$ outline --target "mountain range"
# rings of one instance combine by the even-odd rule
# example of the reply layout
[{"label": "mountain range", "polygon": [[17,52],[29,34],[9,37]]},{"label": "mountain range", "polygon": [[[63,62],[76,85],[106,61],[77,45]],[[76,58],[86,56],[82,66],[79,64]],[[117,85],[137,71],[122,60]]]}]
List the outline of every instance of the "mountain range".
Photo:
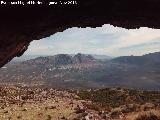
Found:
[{"label": "mountain range", "polygon": [[[26,61],[32,59],[34,59],[40,57],[47,57],[47,55],[24,55],[20,57],[16,57],[10,62],[21,62]],[[111,56],[104,55],[90,54],[83,54],[86,55],[90,55],[94,57],[96,59],[105,60],[109,59],[107,60],[114,58]],[[67,55],[73,56],[76,54],[69,54]],[[54,56],[54,55],[53,54],[53,56]]]},{"label": "mountain range", "polygon": [[153,64],[159,65],[160,63],[160,52],[155,52],[157,53],[152,53],[141,56],[124,56],[118,57],[112,60],[112,61],[120,63],[132,64],[137,65],[148,65],[146,66],[151,65],[155,65]]},{"label": "mountain range", "polygon": [[60,54],[52,56],[47,56],[39,57],[21,62],[17,62],[13,64],[11,63],[0,69],[0,82],[4,84],[14,84],[33,85],[37,85],[54,87],[59,88],[71,88],[75,89],[88,88],[100,88],[116,86],[132,88],[139,89],[156,90],[160,90],[160,52],[155,52],[157,53],[152,53],[141,56],[123,56],[110,59],[98,59],[91,55],[83,54],[79,53],[75,55],[64,54]]}]

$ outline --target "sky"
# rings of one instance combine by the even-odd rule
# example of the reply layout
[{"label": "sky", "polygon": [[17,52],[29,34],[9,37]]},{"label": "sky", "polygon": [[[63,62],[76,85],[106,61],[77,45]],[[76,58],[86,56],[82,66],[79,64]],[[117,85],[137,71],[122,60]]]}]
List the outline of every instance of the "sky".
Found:
[{"label": "sky", "polygon": [[104,55],[113,56],[120,56],[137,55],[141,55],[149,53],[158,52],[160,51],[160,30],[158,29],[153,29],[145,27],[142,27],[138,29],[132,29],[130,30],[118,27],[115,27],[111,25],[107,24],[106,24],[101,27],[93,28],[86,27],[88,28],[78,28],[76,27],[70,28],[62,32],[58,32],[46,38],[40,39],[42,40],[34,40],[30,45],[28,49],[25,53],[25,55],[45,55],[66,54],[75,54],[79,53],[90,54]]}]

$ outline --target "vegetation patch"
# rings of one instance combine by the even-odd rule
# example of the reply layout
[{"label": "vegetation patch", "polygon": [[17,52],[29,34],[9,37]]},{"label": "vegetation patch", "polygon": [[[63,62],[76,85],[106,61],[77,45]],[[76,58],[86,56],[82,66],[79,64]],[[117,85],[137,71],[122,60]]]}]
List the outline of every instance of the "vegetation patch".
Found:
[{"label": "vegetation patch", "polygon": [[95,104],[104,108],[108,108],[109,107],[114,108],[119,107],[123,105],[127,105],[131,104],[136,105],[142,105],[146,103],[151,103],[156,106],[155,107],[159,108],[160,107],[158,103],[160,102],[160,92],[148,91],[144,91],[132,90],[116,88],[108,88],[104,89],[98,90],[80,91],[78,94],[79,97],[84,100],[89,100],[93,102]]},{"label": "vegetation patch", "polygon": [[160,120],[160,113],[158,112],[154,112],[156,111],[152,112],[154,111],[150,112],[147,112],[139,115],[135,120]]}]

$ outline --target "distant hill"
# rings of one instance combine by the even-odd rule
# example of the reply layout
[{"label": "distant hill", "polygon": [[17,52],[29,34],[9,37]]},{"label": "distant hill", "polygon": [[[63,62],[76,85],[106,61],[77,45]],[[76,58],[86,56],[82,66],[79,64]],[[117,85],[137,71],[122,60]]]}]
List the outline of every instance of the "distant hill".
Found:
[{"label": "distant hill", "polygon": [[72,60],[73,60],[73,63],[91,63],[97,60],[91,55],[87,55],[79,53],[75,55]]},{"label": "distant hill", "polygon": [[72,59],[71,56],[70,56],[66,54],[60,54],[58,55],[52,56],[42,57],[38,57],[34,59],[28,60],[23,62],[24,64],[39,65],[45,65],[49,64],[56,65],[60,65],[71,64],[72,63]]},{"label": "distant hill", "polygon": [[160,64],[160,52],[155,52],[157,53],[152,53],[141,56],[123,56],[112,59],[111,61],[114,62],[126,64],[142,65],[156,65]]},{"label": "distant hill", "polygon": [[[38,58],[36,57],[40,57],[40,55],[23,55],[20,57],[16,57],[10,62],[20,62],[28,60]],[[45,57],[44,55],[43,57]]]},{"label": "distant hill", "polygon": [[104,60],[109,60],[114,58],[111,56],[103,55],[91,54],[95,59]]},{"label": "distant hill", "polygon": [[54,66],[65,65],[73,64],[84,63],[91,63],[96,61],[97,60],[90,55],[87,55],[79,53],[73,56],[66,54],[60,54],[52,56],[42,57],[40,57],[33,59],[22,62],[25,64],[41,65],[45,64],[43,65],[45,65],[49,64]]},{"label": "distant hill", "polygon": [[[24,55],[20,57],[16,57],[10,62],[21,62],[33,59],[40,57],[46,57],[49,55]],[[96,59],[103,60],[109,60],[113,58],[114,57],[106,56],[108,55],[103,55],[89,54],[82,54],[87,56],[89,56],[87,55],[91,56]],[[73,57],[77,54],[67,54]],[[53,54],[53,56],[54,56],[54,55]]]},{"label": "distant hill", "polygon": [[109,60],[108,59],[102,60],[96,59],[91,55],[83,54],[79,53],[75,55],[64,54],[60,54],[52,56],[39,57],[25,61],[12,64],[8,64],[4,67],[0,69],[0,83],[10,83],[14,84],[17,83],[33,85],[34,84],[40,85],[44,85],[59,88],[100,88],[116,86],[132,88],[152,90],[160,90],[160,53],[152,53],[141,56],[125,56],[119,57]]}]

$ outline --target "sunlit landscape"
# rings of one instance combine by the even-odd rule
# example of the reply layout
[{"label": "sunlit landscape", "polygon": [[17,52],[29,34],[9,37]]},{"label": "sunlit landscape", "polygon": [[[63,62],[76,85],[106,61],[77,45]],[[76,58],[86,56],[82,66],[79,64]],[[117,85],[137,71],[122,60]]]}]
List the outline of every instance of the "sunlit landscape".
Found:
[{"label": "sunlit landscape", "polygon": [[160,49],[160,29],[142,28],[130,30],[125,29],[106,24],[101,27],[93,28],[70,28],[62,32],[57,33],[41,40],[33,40],[25,53],[20,57],[14,59],[0,69],[0,108],[0,119],[4,119],[41,120],[121,120],[160,120]]}]

